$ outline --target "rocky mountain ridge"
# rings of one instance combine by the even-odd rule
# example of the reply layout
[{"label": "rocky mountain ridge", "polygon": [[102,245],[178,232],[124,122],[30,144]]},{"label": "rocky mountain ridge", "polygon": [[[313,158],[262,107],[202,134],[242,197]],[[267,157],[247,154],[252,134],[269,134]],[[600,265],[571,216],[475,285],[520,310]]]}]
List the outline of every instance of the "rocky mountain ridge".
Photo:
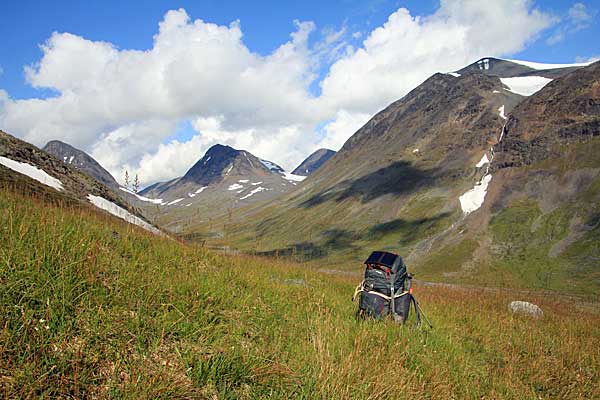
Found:
[{"label": "rocky mountain ridge", "polygon": [[112,189],[63,159],[58,159],[52,155],[26,142],[20,140],[0,130],[0,182],[5,186],[33,196],[41,196],[57,204],[89,207],[93,206],[119,218],[157,234],[163,234],[144,219],[137,209],[128,203]]},{"label": "rocky mountain ridge", "polygon": [[108,187],[114,189],[118,189],[119,185],[113,176],[106,170],[93,158],[85,152],[74,147],[64,142],[57,140],[52,140],[41,149],[52,155],[58,159],[78,169],[91,176]]},{"label": "rocky mountain ridge", "polygon": [[307,176],[313,173],[318,169],[328,160],[336,154],[336,152],[332,150],[322,148],[317,150],[310,155],[297,167],[292,171],[292,174],[303,176]]}]

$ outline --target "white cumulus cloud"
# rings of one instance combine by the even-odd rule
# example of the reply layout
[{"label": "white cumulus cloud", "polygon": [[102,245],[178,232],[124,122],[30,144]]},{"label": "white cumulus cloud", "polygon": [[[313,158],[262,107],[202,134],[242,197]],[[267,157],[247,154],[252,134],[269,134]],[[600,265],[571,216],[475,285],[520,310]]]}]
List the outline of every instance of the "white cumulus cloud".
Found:
[{"label": "white cumulus cloud", "polygon": [[[336,150],[375,112],[401,97],[435,72],[455,70],[481,57],[510,55],[523,49],[555,21],[553,17],[534,8],[529,0],[508,0],[501,2],[484,2],[476,0],[443,0],[434,14],[422,16],[413,15],[408,9],[400,8],[381,26],[360,35],[349,33],[345,26],[318,30],[314,23],[295,21],[295,28],[287,41],[266,55],[255,53],[244,43],[241,22],[235,21],[226,26],[191,18],[184,9],[168,11],[160,22],[149,50],[120,49],[108,42],[94,41],[69,33],[53,33],[41,47],[44,55],[38,62],[25,68],[26,81],[35,88],[48,88],[56,92],[55,97],[15,100],[0,89],[0,127],[39,146],[52,139],[60,139],[89,152],[120,180],[124,170],[140,174],[143,185],[180,176],[213,144],[220,143],[246,150],[291,169],[316,148],[325,146]],[[186,140],[173,136],[182,121],[188,121],[193,130]],[[347,41],[360,38],[365,40],[357,47],[349,46]],[[318,40],[309,43],[310,34],[319,36]],[[320,87],[318,95],[310,89]]]}]

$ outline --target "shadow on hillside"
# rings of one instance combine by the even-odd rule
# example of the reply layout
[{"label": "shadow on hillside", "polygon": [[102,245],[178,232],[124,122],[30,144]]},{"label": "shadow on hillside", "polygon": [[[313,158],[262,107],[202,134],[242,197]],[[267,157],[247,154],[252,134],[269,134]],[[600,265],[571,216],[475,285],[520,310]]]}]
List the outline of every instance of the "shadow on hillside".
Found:
[{"label": "shadow on hillside", "polygon": [[302,203],[300,207],[309,208],[315,206],[327,201],[334,200],[339,202],[349,198],[358,198],[364,203],[371,201],[379,197],[390,194],[397,195],[411,192],[421,187],[432,185],[435,181],[435,177],[436,170],[425,170],[415,167],[409,162],[400,160],[378,170],[354,180],[347,180],[324,192],[319,193]]},{"label": "shadow on hillside", "polygon": [[421,239],[428,233],[432,233],[431,230],[435,230],[438,223],[451,215],[451,212],[443,212],[429,218],[421,218],[413,220],[408,220],[399,218],[388,222],[375,225],[370,228],[367,235],[367,240],[379,240],[388,235],[402,235],[398,242],[400,245],[407,245]]},{"label": "shadow on hillside", "polygon": [[273,257],[291,258],[297,260],[308,260],[324,258],[334,251],[346,250],[351,251],[357,248],[352,244],[361,238],[354,232],[341,229],[330,229],[322,232],[319,236],[323,240],[318,243],[309,241],[299,242],[283,248],[256,253],[257,255]]},{"label": "shadow on hillside", "polygon": [[587,226],[591,228],[592,229],[594,229],[600,226],[600,213],[593,213],[587,220],[585,224]]},{"label": "shadow on hillside", "polygon": [[326,230],[317,236],[322,240],[316,241],[307,241],[296,243],[286,247],[257,253],[262,256],[288,258],[298,261],[306,261],[324,258],[338,251],[350,252],[357,255],[362,251],[366,253],[375,249],[365,249],[365,242],[373,242],[380,240],[389,235],[398,235],[393,241],[399,245],[404,246],[421,239],[426,235],[437,231],[439,222],[452,214],[445,211],[430,218],[422,218],[414,220],[399,219],[371,226],[363,235],[357,232],[340,229]]}]

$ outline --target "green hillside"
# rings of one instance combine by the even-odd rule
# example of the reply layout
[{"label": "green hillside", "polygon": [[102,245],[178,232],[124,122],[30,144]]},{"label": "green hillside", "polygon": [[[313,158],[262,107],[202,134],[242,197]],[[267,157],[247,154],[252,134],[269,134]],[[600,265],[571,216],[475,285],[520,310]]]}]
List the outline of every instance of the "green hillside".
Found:
[{"label": "green hillside", "polygon": [[[600,67],[600,62],[566,73],[527,98],[505,93],[499,78],[476,73],[455,78],[446,74],[436,74],[401,99],[379,112],[347,141],[340,151],[305,181],[299,189],[275,201],[237,210],[210,221],[193,221],[181,231],[188,240],[204,240],[213,246],[230,246],[245,252],[291,259],[328,269],[358,269],[368,250],[381,249],[399,253],[422,279],[441,282],[511,288],[545,290],[598,298],[600,286],[600,157],[600,110],[599,103]],[[461,198],[485,178],[487,182],[475,210],[465,210]]]},{"label": "green hillside", "polygon": [[[158,237],[89,208],[75,205],[59,207],[41,197],[24,196],[4,187],[0,192],[0,388],[3,398],[302,398],[306,399],[465,398],[537,399],[542,398],[594,398],[600,396],[598,385],[600,366],[599,308],[567,299],[514,292],[452,289],[447,287],[417,287],[416,293],[435,329],[356,321],[350,297],[360,277],[321,273],[293,264],[245,256],[235,257],[213,254],[201,248]],[[540,304],[546,315],[538,320],[511,315],[506,308],[509,300],[526,299]]]}]

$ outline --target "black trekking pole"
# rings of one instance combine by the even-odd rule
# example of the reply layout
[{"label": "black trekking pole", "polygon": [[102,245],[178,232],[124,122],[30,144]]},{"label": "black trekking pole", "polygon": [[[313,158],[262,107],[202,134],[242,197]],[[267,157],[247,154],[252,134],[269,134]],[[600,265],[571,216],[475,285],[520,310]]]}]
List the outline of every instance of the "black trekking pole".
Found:
[{"label": "black trekking pole", "polygon": [[421,307],[416,298],[412,293],[412,284],[413,274],[408,274],[408,278],[409,282],[408,287],[409,296],[410,296],[413,303],[413,305],[415,309],[415,313],[417,320],[417,325],[420,325],[421,318],[420,318],[422,315],[425,321],[432,330],[434,328],[433,327],[429,320],[423,312]]},{"label": "black trekking pole", "polygon": [[426,316],[423,312],[421,307],[415,297],[415,304],[418,309],[419,314],[422,315],[425,321],[429,326],[432,330],[434,328]]}]

